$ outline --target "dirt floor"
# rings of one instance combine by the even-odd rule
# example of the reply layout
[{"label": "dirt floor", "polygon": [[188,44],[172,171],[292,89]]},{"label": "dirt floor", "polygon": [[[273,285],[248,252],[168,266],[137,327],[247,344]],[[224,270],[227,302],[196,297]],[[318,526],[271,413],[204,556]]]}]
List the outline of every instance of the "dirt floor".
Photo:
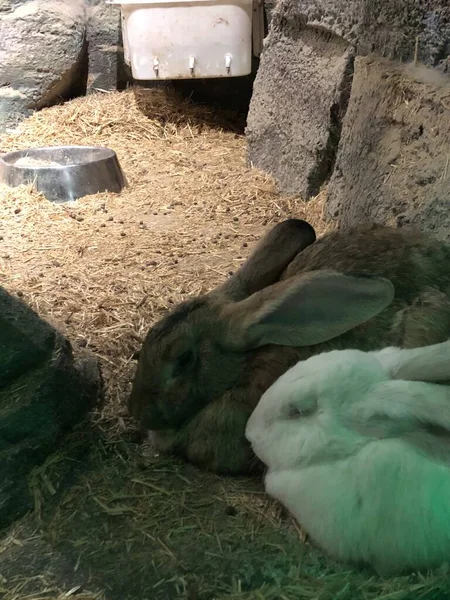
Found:
[{"label": "dirt floor", "polygon": [[321,196],[306,205],[300,199],[279,196],[271,179],[246,165],[246,147],[241,126],[230,115],[216,114],[155,91],[132,90],[115,94],[99,94],[40,112],[23,124],[20,132],[0,137],[0,151],[52,144],[106,145],[116,151],[130,185],[121,195],[98,194],[69,205],[54,205],[30,190],[0,188],[0,284],[23,299],[77,343],[98,354],[106,384],[106,404],[81,425],[29,479],[36,509],[0,536],[0,597],[6,600],[53,600],[72,597],[82,600],[220,600],[385,600],[442,599],[450,596],[447,572],[385,580],[334,564],[308,542],[298,525],[275,503],[267,498],[258,479],[221,477],[208,474],[171,457],[157,455],[152,448],[141,444],[124,406],[135,364],[133,357],[151,323],[181,299],[212,288],[240,264],[261,234],[274,223],[292,215],[307,218],[323,233]]}]

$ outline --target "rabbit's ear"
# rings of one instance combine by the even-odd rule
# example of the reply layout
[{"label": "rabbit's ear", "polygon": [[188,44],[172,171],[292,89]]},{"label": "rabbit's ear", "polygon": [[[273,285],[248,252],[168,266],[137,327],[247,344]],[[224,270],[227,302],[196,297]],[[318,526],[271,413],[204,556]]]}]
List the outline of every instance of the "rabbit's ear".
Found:
[{"label": "rabbit's ear", "polygon": [[247,260],[237,272],[222,285],[214,290],[213,295],[225,295],[230,299],[237,301],[241,300],[279,280],[282,273],[299,252],[314,242],[316,237],[313,227],[305,221],[298,219],[288,219],[278,224],[263,236]]},{"label": "rabbit's ear", "polygon": [[450,386],[437,385],[421,382],[403,381],[384,381],[364,399],[351,407],[352,418],[364,428],[369,429],[373,426],[377,427],[387,435],[407,433],[417,430],[426,430],[431,426],[446,431],[450,436]]},{"label": "rabbit's ear", "polygon": [[450,382],[450,340],[443,343],[412,349],[386,348],[380,351],[371,353],[383,366],[388,372],[391,378],[412,381],[435,382]]},{"label": "rabbit's ear", "polygon": [[246,299],[223,308],[222,315],[228,323],[228,343],[235,348],[248,349],[270,344],[297,346],[305,346],[314,345],[334,338],[350,330],[376,316],[392,302],[394,295],[394,288],[391,282],[383,278],[355,277],[329,271],[318,271],[303,274],[275,284],[260,291]]}]

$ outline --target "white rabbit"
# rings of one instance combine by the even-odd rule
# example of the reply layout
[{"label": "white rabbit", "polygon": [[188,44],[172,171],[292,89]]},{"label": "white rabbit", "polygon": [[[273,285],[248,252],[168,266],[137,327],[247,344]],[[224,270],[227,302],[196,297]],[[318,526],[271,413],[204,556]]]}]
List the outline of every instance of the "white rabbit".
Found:
[{"label": "white rabbit", "polygon": [[450,559],[450,387],[444,384],[450,381],[450,340],[443,343],[416,349],[386,348],[382,351],[365,353],[357,350],[334,351],[317,355],[298,363],[278,379],[265,393],[247,423],[246,436],[256,454],[268,467],[265,480],[266,491],[288,509],[316,542],[338,560],[370,565],[384,575],[437,567]]}]

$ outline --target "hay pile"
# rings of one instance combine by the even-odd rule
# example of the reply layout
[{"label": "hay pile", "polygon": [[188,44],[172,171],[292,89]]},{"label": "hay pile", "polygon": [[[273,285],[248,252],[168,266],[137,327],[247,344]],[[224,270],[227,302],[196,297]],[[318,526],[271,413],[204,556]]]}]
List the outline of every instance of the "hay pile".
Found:
[{"label": "hay pile", "polygon": [[[240,264],[267,226],[290,215],[305,215],[305,208],[297,199],[280,199],[269,177],[246,167],[244,137],[229,130],[226,118],[162,92],[139,90],[120,93],[94,95],[37,113],[23,125],[19,133],[0,138],[0,149],[5,152],[44,145],[70,144],[108,146],[116,152],[130,186],[119,196],[105,193],[84,198],[73,204],[55,205],[28,189],[0,189],[0,231],[2,235],[0,261],[0,284],[21,295],[36,310],[55,324],[73,340],[95,351],[105,366],[107,381],[115,380],[109,391],[115,401],[121,399],[129,377],[129,362],[149,326],[172,305],[189,296],[198,294],[215,286]],[[308,217],[322,230],[320,200],[315,208],[308,207]]]},{"label": "hay pile", "polygon": [[130,186],[120,195],[98,194],[72,204],[56,205],[30,190],[0,187],[0,285],[17,294],[80,346],[90,348],[100,358],[107,388],[106,406],[92,418],[91,427],[80,428],[30,479],[37,513],[15,526],[0,542],[0,592],[6,600],[52,600],[69,597],[85,600],[183,599],[188,600],[359,600],[404,600],[446,593],[446,573],[423,578],[382,581],[365,574],[346,571],[328,561],[312,547],[300,544],[303,534],[289,516],[263,494],[259,481],[223,478],[202,472],[173,458],[155,456],[126,438],[131,426],[123,405],[134,369],[132,358],[150,325],[178,301],[212,288],[241,264],[262,232],[276,222],[292,215],[306,218],[323,234],[322,197],[304,205],[299,198],[279,197],[270,178],[246,165],[246,143],[230,116],[194,106],[166,92],[135,89],[121,93],[95,95],[39,112],[22,124],[21,132],[0,136],[0,151],[56,144],[105,145],[116,151]]}]

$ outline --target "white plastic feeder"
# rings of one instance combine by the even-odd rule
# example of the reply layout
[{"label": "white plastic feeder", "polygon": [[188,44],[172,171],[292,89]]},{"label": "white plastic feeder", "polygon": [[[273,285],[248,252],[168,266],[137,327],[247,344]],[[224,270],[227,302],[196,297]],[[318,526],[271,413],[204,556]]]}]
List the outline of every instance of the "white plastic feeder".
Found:
[{"label": "white plastic feeder", "polygon": [[137,80],[152,80],[225,77],[246,75],[251,72],[252,62],[252,24],[253,0],[107,0],[107,3],[120,6],[122,17],[122,27],[125,62],[131,67],[133,78]]}]

